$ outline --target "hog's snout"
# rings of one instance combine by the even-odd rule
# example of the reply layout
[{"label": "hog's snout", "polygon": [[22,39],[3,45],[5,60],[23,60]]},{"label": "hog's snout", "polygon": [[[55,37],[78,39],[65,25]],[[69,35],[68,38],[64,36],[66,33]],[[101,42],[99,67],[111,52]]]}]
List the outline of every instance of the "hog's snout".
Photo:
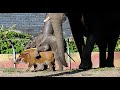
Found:
[{"label": "hog's snout", "polygon": [[15,64],[17,64],[21,61],[21,57],[18,57],[14,63]]}]

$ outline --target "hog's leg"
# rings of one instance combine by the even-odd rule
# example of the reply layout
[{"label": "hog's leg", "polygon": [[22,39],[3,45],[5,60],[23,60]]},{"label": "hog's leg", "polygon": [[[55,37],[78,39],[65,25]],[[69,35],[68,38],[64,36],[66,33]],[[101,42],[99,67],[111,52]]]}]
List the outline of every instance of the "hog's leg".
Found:
[{"label": "hog's leg", "polygon": [[34,70],[31,72],[36,72],[37,68],[37,64],[34,64]]},{"label": "hog's leg", "polygon": [[54,63],[52,62],[51,62],[46,63],[50,66],[49,67],[48,71],[55,71]]},{"label": "hog's leg", "polygon": [[28,69],[25,71],[28,72],[29,71],[33,64],[30,64],[29,62]]}]

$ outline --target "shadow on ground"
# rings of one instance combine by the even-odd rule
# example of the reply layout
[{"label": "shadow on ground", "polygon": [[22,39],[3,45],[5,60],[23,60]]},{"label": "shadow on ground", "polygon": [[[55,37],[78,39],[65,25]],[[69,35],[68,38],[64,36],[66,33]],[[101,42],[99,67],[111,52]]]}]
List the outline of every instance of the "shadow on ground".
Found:
[{"label": "shadow on ground", "polygon": [[49,75],[41,76],[35,76],[38,77],[49,77],[60,76],[70,74],[68,75],[73,74],[75,74],[81,72],[86,71],[88,70],[77,69],[76,70],[68,71],[64,71],[62,72]]}]

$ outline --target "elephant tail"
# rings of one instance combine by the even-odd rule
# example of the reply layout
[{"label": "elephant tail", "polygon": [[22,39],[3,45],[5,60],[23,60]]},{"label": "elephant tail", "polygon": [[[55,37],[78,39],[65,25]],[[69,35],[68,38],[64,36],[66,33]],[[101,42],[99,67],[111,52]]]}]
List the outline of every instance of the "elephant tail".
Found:
[{"label": "elephant tail", "polygon": [[66,67],[68,67],[68,66],[67,62],[63,63],[65,62],[61,63]]},{"label": "elephant tail", "polygon": [[75,60],[66,52],[66,53],[75,63]]},{"label": "elephant tail", "polygon": [[66,67],[68,67],[68,65],[66,61],[61,59],[60,62]]}]

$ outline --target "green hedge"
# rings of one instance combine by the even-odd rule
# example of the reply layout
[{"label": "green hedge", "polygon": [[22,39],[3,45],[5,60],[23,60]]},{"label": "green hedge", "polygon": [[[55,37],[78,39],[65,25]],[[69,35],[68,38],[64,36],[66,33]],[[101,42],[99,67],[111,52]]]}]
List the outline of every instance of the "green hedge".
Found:
[{"label": "green hedge", "polygon": [[[17,30],[16,29],[16,25],[14,25],[9,28],[7,28],[2,25],[0,27],[0,54],[12,54],[13,50],[12,52],[12,47],[10,41],[11,40],[14,46],[16,54],[17,53],[19,53],[24,50],[24,46],[25,46],[32,36],[30,34],[21,32]],[[69,41],[69,49],[71,53],[78,52],[78,50],[76,46],[75,42],[73,38],[70,38]],[[115,51],[118,51],[116,52],[120,51],[120,39],[119,39],[116,46]],[[94,52],[98,52],[99,50],[97,45],[95,45],[93,50]],[[66,42],[67,42],[66,36],[65,38]],[[86,38],[85,39],[86,41]]]},{"label": "green hedge", "polygon": [[17,30],[16,29],[16,25],[14,25],[9,28],[7,28],[2,25],[0,27],[0,54],[12,54],[13,51],[12,50],[11,41],[13,43],[15,50],[16,53],[21,53],[19,52],[23,51],[24,47],[28,41],[31,37],[32,36],[27,33],[23,33]]},{"label": "green hedge", "polygon": [[[78,52],[78,50],[75,43],[73,38],[72,38],[68,41],[70,41],[69,44],[69,48],[71,53],[76,52]],[[115,49],[116,52],[119,52],[120,50],[120,39],[118,39]],[[99,52],[99,49],[97,45],[95,43],[94,47],[93,52]],[[86,41],[86,38],[83,39]]]}]

